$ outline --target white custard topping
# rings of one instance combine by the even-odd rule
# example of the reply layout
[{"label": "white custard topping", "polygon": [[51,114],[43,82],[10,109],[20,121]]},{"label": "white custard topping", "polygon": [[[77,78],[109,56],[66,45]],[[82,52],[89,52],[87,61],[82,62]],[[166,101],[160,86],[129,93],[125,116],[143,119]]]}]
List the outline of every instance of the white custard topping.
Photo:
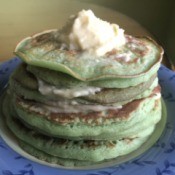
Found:
[{"label": "white custard topping", "polygon": [[76,105],[65,104],[61,102],[57,107],[45,105],[41,107],[45,108],[43,109],[47,109],[47,111],[54,113],[82,113],[91,111],[96,112],[100,111],[113,110],[121,109],[123,107],[121,106],[116,106],[118,107],[111,106],[95,105],[84,105],[80,104]]},{"label": "white custard topping", "polygon": [[67,44],[68,48],[71,50],[76,50],[87,51],[87,52],[101,56],[110,51],[118,48],[125,44],[125,41],[124,30],[120,28],[117,24],[111,24],[96,17],[92,11],[90,10],[83,10],[79,12],[77,16],[70,19],[66,26],[64,26],[62,31],[61,32],[60,38],[62,42]]},{"label": "white custard topping", "polygon": [[92,87],[88,86],[82,87],[78,87],[67,89],[60,89],[57,87],[49,84],[39,79],[38,80],[38,86],[39,86],[38,88],[39,92],[43,95],[54,96],[63,97],[61,98],[71,99],[76,97],[92,95],[96,93],[96,92],[100,92],[101,90],[101,88],[97,87]]},{"label": "white custard topping", "polygon": [[77,102],[73,101],[68,101],[64,100],[66,101],[59,101],[55,102],[54,106],[50,106],[50,105],[38,103],[32,106],[30,106],[30,109],[36,112],[40,112],[38,113],[49,115],[51,113],[84,113],[93,111],[94,112],[98,112],[110,110],[117,110],[122,108],[122,106],[113,106],[101,105],[93,104],[95,105],[78,104]]}]

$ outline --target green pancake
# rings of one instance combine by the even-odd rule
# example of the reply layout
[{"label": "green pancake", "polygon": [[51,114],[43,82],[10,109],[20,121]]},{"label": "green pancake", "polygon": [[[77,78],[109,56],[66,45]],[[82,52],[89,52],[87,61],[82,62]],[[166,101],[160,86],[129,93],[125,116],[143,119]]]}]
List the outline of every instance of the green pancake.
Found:
[{"label": "green pancake", "polygon": [[10,79],[12,79],[20,84],[22,84],[20,85],[26,88],[28,88],[32,90],[37,90],[38,88],[38,84],[37,80],[34,75],[27,71],[26,72],[26,67],[27,65],[23,63],[19,65],[14,71],[10,77]]},{"label": "green pancake", "polygon": [[[125,87],[120,81],[121,78],[126,87],[131,86],[129,81],[126,80],[132,79],[135,86],[138,81],[140,85],[139,79],[145,80],[152,76],[152,72],[156,72],[159,68],[163,53],[163,49],[150,39],[142,37],[142,38],[131,37],[126,35],[126,44],[122,48],[122,49],[107,53],[106,55],[99,57],[85,53],[74,50],[73,51],[65,50],[60,49],[62,43],[59,40],[59,34],[58,30],[51,30],[23,39],[17,46],[15,50],[15,54],[21,58],[25,62],[30,65],[34,65],[40,67],[45,67],[45,68],[68,74],[77,79],[83,81],[97,81],[98,87],[101,82],[104,86],[109,80],[109,84],[115,85],[111,82],[118,82],[114,84]],[[130,54],[130,61],[126,62],[121,59],[117,59],[117,55],[126,54],[128,51]],[[104,82],[98,80],[106,80]]]},{"label": "green pancake", "polygon": [[[22,149],[31,155],[37,158],[42,161],[48,162],[49,163],[63,166],[68,167],[75,167],[79,166],[77,167],[85,166],[94,165],[94,162],[79,160],[72,159],[62,158],[52,155],[46,153],[28,144],[21,140],[19,140],[19,144]],[[102,161],[100,162],[98,163],[100,163],[104,162]],[[98,164],[97,161],[96,164]]]},{"label": "green pancake", "polygon": [[[18,96],[22,97],[26,99],[37,101],[45,104],[49,104],[53,102],[58,102],[56,101],[63,100],[57,97],[53,98],[53,97],[43,95],[38,92],[39,91],[29,89],[22,86],[21,85],[21,84],[14,80],[11,80],[10,83],[10,87],[11,91],[18,95]],[[151,95],[153,90],[157,87],[157,78],[153,83],[147,90],[140,94],[134,97],[129,99],[129,100],[124,101],[120,101],[110,104],[113,105],[119,106],[124,105],[134,100],[143,98],[147,97]],[[83,100],[83,98],[74,98],[73,100],[80,104],[91,104],[89,105],[98,104],[91,101]],[[108,105],[110,105],[109,103]]]},{"label": "green pancake", "polygon": [[132,137],[138,134],[142,130],[154,125],[160,120],[161,116],[161,103],[160,99],[156,99],[153,94],[153,96],[144,99],[136,100],[125,105],[121,109],[95,112],[81,113],[48,113],[48,109],[41,104],[31,101],[22,99],[18,97],[14,97],[13,107],[14,106],[19,118],[30,126],[35,128],[44,133],[50,135],[57,137],[76,139],[80,139],[84,138],[89,139],[120,139],[124,137]]},{"label": "green pancake", "polygon": [[157,74],[157,71],[160,65],[157,65],[155,69],[150,71],[150,73],[145,75],[146,76],[142,76],[135,78],[123,78],[107,79],[96,81],[90,81],[86,82],[82,81],[70,76],[70,75],[60,72],[41,67],[28,65],[27,68],[27,70],[34,74],[37,77],[53,85],[60,87],[64,87],[68,88],[76,86],[78,87],[82,87],[91,86],[105,88],[126,88],[132,86],[136,86],[142,83],[144,83],[150,80],[150,78]]},{"label": "green pancake", "polygon": [[[83,96],[78,98],[74,98],[74,100],[84,103],[86,102],[86,103],[90,102],[103,104],[108,103],[114,103],[123,104],[135,99],[137,99],[137,95],[138,96],[144,97],[143,93],[147,93],[144,91],[149,91],[156,86],[157,80],[154,75],[148,82],[142,83],[134,87],[123,88],[121,89],[117,88],[109,89],[103,89],[99,92],[96,93],[92,95]],[[26,98],[42,101],[52,100],[56,100],[60,97],[56,96],[52,96],[50,97],[46,95],[43,95],[38,92],[38,85],[37,81],[35,77],[32,77],[33,75],[26,71],[26,65],[22,64],[16,70],[11,77],[10,80],[11,89],[13,89],[16,93],[25,97]],[[67,88],[66,84],[62,78],[61,77],[58,89],[65,89]],[[74,89],[80,86],[76,84],[76,83],[70,86]],[[44,74],[48,79],[52,79],[54,77],[51,75],[49,76]],[[55,77],[54,76],[55,80],[59,80],[59,77]],[[51,87],[54,85],[50,84],[49,86]],[[82,87],[83,89],[83,84]]]},{"label": "green pancake", "polygon": [[16,137],[37,149],[38,149],[50,155],[58,157],[78,160],[98,162],[103,160],[110,159],[123,155],[127,154],[133,151],[139,147],[147,140],[149,135],[153,132],[154,128],[150,127],[151,133],[149,131],[149,134],[144,137],[140,137],[136,136],[135,138],[125,138],[118,140],[99,141],[87,140],[76,141],[64,139],[48,137],[25,127],[18,119],[12,117],[13,114],[9,113],[10,110],[5,110],[4,113],[6,117],[6,121],[9,128],[15,135]]},{"label": "green pancake", "polygon": [[[156,75],[153,75],[149,80],[143,83],[141,83],[135,86],[133,86],[126,88],[105,88],[98,92],[92,95],[84,96],[83,99],[99,103],[112,103],[129,100],[143,92],[150,87],[153,82],[155,79]],[[59,88],[63,89],[75,88],[80,88],[78,87],[84,88],[82,87],[86,88],[87,86],[84,82],[76,80],[68,75],[59,72],[48,70],[49,69],[40,68],[32,66],[28,66],[28,70],[32,72],[38,78],[43,80],[51,85],[54,85]]]}]

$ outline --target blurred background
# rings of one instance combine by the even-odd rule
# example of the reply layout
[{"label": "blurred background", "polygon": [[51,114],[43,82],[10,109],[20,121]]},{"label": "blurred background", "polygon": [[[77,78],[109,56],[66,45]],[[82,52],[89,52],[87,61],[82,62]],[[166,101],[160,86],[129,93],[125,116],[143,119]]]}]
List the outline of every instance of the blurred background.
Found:
[{"label": "blurred background", "polygon": [[64,24],[66,20],[70,15],[75,14],[82,9],[92,9],[96,15],[105,20],[118,24],[125,29],[126,33],[134,35],[149,35],[153,37],[158,42],[162,45],[165,50],[165,63],[168,66],[173,68],[172,64],[173,62],[175,66],[175,0],[63,0],[7,0],[0,0],[0,62],[7,60],[14,57],[13,51],[17,43],[23,38],[48,29],[59,28]]}]

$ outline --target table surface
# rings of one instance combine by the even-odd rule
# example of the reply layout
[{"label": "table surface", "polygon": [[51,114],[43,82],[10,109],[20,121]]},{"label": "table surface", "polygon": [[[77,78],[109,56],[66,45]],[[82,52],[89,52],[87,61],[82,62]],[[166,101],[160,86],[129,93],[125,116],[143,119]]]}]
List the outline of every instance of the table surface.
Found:
[{"label": "table surface", "polygon": [[[91,9],[95,12],[96,16],[108,21],[119,24],[123,28],[125,29],[125,32],[134,35],[147,35],[151,36],[151,34],[143,27],[138,23],[125,15],[107,8],[101,6],[97,6],[93,4],[88,4],[81,1],[72,0],[74,1],[66,0],[63,1],[59,0],[29,0],[31,1],[15,0],[11,1],[1,0],[0,11],[0,62],[10,59],[14,56],[13,52],[16,45],[20,40],[26,37],[42,31],[48,29],[59,28],[64,25],[67,19],[70,15],[75,14],[82,9]],[[164,64],[170,67],[167,59],[164,59]]]}]

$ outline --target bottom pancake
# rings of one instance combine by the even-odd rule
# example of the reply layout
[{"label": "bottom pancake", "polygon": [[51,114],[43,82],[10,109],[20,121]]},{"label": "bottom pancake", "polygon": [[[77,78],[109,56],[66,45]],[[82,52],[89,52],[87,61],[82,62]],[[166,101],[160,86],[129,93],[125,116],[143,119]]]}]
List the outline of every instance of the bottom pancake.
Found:
[{"label": "bottom pancake", "polygon": [[78,167],[85,166],[94,165],[94,162],[78,160],[70,159],[66,159],[58,157],[51,155],[48,154],[38,149],[37,149],[30,145],[20,140],[19,143],[20,147],[25,151],[31,155],[37,158],[42,161],[49,162],[47,163],[55,164],[67,167],[75,167],[80,166]]},{"label": "bottom pancake", "polygon": [[63,158],[74,159],[78,160],[98,162],[103,160],[110,159],[123,155],[127,154],[133,151],[139,147],[147,140],[149,135],[152,133],[154,129],[155,128],[150,128],[151,133],[150,132],[148,136],[138,138],[124,138],[120,140],[110,140],[106,141],[100,140],[102,141],[86,140],[76,141],[72,140],[64,139],[49,137],[34,131],[26,127],[17,119],[12,117],[11,114],[6,113],[6,119],[7,125],[9,128],[19,140],[21,140],[34,147],[50,155]]}]

